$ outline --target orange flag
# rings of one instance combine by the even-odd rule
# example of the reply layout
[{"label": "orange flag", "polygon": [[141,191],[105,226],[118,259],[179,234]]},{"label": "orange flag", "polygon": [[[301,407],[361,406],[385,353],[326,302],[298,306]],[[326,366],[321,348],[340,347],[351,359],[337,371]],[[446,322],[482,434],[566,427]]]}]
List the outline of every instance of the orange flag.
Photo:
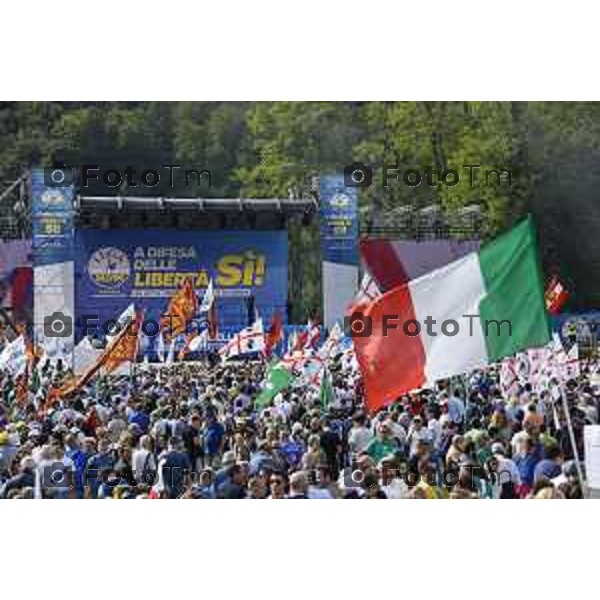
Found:
[{"label": "orange flag", "polygon": [[189,324],[198,311],[198,299],[194,291],[192,279],[188,277],[180,288],[176,290],[170,300],[165,314],[161,319],[161,328],[165,331],[167,339],[185,332]]},{"label": "orange flag", "polygon": [[[216,340],[218,333],[217,320],[216,303],[216,299],[214,299],[207,313],[207,332],[209,340]],[[178,359],[182,361],[189,351],[191,342],[199,336],[198,330],[194,329],[187,336],[183,347],[178,354]]]},{"label": "orange flag", "polygon": [[136,313],[135,319],[122,328],[120,332],[114,337],[107,347],[94,364],[93,364],[77,379],[67,382],[59,391],[59,396],[64,396],[76,391],[92,379],[95,374],[102,368],[105,373],[111,373],[118,367],[126,362],[135,361],[138,352],[139,336],[139,327],[141,323],[140,315]]}]

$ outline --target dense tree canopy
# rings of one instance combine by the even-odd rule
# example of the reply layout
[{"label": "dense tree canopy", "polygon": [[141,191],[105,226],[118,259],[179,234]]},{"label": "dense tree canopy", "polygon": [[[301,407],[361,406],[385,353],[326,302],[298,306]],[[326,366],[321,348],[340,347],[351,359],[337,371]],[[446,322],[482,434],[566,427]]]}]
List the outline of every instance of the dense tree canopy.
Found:
[{"label": "dense tree canopy", "polygon": [[[600,106],[592,103],[422,102],[275,102],[271,103],[199,102],[164,103],[154,102],[54,102],[0,103],[0,183],[9,182],[31,163],[48,163],[59,160],[77,164],[89,162],[109,166],[179,164],[210,169],[213,183],[204,196],[272,197],[307,194],[320,172],[341,172],[344,166],[358,160],[382,169],[384,164],[397,163],[408,169],[461,170],[464,164],[478,164],[484,169],[510,169],[513,173],[512,183],[487,184],[482,177],[473,185],[435,186],[377,185],[360,193],[365,213],[384,215],[400,205],[420,206],[435,203],[448,210],[474,203],[483,205],[487,237],[503,230],[527,212],[533,212],[540,226],[545,269],[559,274],[574,292],[572,307],[592,307],[600,304],[600,262],[594,259],[600,249],[600,216],[594,196],[600,181]],[[307,283],[304,313],[319,303],[317,231],[314,226],[292,228],[294,273]],[[186,194],[184,188],[169,193]]]}]

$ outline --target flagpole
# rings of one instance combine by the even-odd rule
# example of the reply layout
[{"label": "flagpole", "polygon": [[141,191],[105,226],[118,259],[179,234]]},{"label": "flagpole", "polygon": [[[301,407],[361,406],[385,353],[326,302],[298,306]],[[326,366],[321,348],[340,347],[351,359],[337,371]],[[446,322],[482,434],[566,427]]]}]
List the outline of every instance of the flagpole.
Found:
[{"label": "flagpole", "polygon": [[559,387],[562,401],[563,409],[567,423],[567,427],[573,452],[575,458],[577,473],[583,496],[587,498],[587,491],[585,486],[584,479],[576,443],[569,407],[563,384],[561,383]]}]

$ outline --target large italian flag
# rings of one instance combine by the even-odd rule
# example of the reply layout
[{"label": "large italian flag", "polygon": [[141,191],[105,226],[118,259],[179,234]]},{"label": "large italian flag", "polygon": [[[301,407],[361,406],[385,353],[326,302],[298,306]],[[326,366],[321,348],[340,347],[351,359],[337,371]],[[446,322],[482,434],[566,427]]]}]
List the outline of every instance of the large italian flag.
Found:
[{"label": "large italian flag", "polygon": [[406,392],[428,386],[441,379],[470,371],[527,348],[544,345],[552,339],[545,305],[542,279],[538,263],[533,225],[530,218],[481,249],[430,273],[393,289],[379,297],[364,309],[364,316],[372,322],[372,335],[353,338],[359,364],[364,378],[368,409],[375,410],[396,399]]}]

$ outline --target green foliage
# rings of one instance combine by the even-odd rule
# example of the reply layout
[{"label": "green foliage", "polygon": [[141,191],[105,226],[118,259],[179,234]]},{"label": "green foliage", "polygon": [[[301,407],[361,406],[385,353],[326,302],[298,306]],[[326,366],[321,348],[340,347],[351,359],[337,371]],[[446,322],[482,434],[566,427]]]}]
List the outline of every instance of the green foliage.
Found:
[{"label": "green foliage", "polygon": [[[419,102],[186,102],[6,102],[0,103],[0,184],[14,179],[27,165],[62,160],[68,163],[96,163],[109,166],[179,164],[213,171],[213,187],[206,190],[206,196],[286,197],[308,195],[319,173],[341,172],[344,166],[358,160],[379,167],[391,163],[422,171],[427,167],[459,170],[462,182],[455,187],[419,185],[413,188],[394,181],[386,188],[381,187],[381,168],[373,188],[361,191],[362,208],[382,214],[400,205],[420,206],[435,203],[452,210],[475,202],[484,206],[488,235],[493,235],[511,225],[527,211],[539,212],[543,221],[549,207],[558,216],[546,226],[559,232],[564,205],[559,201],[579,186],[581,202],[595,194],[595,186],[581,186],[581,175],[557,179],[556,165],[573,170],[600,151],[600,106],[596,103]],[[297,308],[296,319],[303,319],[320,304],[318,227],[292,225],[291,281],[302,281],[302,305]],[[483,175],[470,187],[464,164],[481,164],[480,170],[506,168],[514,172],[513,185],[486,185]],[[566,269],[549,239],[545,260],[551,269]],[[191,191],[177,188],[170,193],[183,196]],[[560,184],[569,179],[569,191]]]}]

